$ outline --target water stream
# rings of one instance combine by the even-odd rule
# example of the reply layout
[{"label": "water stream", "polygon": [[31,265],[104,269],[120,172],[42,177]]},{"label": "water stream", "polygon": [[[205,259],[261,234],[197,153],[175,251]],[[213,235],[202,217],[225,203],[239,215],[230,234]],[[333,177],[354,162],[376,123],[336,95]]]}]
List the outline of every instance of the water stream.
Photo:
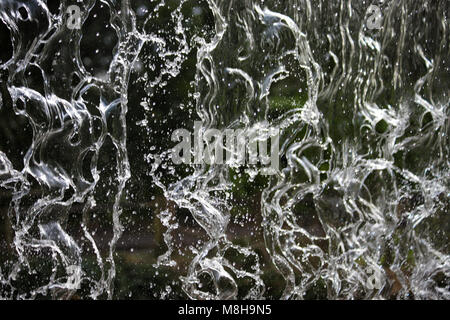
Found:
[{"label": "water stream", "polygon": [[[0,0],[0,251],[0,299],[71,298],[113,299],[127,297],[214,299],[394,299],[450,299],[450,173],[449,169],[450,65],[449,1],[443,0],[328,1],[320,0],[83,0]],[[236,148],[225,148],[231,157],[221,162],[213,151],[226,140],[204,136],[209,132],[241,132],[249,138]],[[189,132],[189,145],[184,163],[175,164],[173,149],[180,141],[172,135],[178,128]],[[266,148],[276,165],[268,175],[262,162],[250,160],[274,131],[277,135]],[[126,280],[133,278],[138,284],[132,287]],[[239,161],[239,156],[246,147],[249,151]]]}]

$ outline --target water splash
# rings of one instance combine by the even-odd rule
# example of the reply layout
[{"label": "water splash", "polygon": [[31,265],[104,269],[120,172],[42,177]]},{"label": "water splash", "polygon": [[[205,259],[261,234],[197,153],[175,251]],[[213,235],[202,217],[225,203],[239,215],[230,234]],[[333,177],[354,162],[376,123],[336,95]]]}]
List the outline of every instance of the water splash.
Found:
[{"label": "water splash", "polygon": [[[159,254],[153,266],[157,276],[167,268],[174,273],[184,295],[196,299],[274,298],[384,299],[389,298],[450,299],[449,218],[449,58],[448,3],[444,1],[381,1],[374,3],[354,1],[194,1],[6,1],[0,1],[0,22],[5,49],[0,61],[1,95],[0,189],[9,224],[5,229],[5,247],[10,248],[0,261],[0,293],[2,298],[115,298],[117,247],[131,229],[130,211],[153,217],[159,224],[148,225],[154,235],[161,231],[166,252]],[[180,127],[191,128],[201,119],[200,133],[210,128],[248,130],[269,125],[280,131],[280,169],[275,175],[262,178],[259,165],[240,168],[237,163],[174,165],[171,160],[171,133]],[[80,29],[71,26],[71,4],[80,7]],[[178,287],[169,283],[158,297],[166,298]],[[275,294],[271,283],[281,275],[282,291]],[[376,5],[382,15],[374,17],[369,5]],[[244,196],[238,194],[253,185],[252,193]]]}]

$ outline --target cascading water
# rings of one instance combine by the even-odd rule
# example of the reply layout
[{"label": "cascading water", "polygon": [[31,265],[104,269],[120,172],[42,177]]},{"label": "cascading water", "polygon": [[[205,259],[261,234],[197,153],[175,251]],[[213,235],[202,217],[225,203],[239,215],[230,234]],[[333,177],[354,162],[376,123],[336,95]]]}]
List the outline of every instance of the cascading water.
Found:
[{"label": "cascading water", "polygon": [[[0,0],[0,228],[0,297],[4,299],[59,298],[96,298],[291,299],[450,299],[450,187],[449,158],[450,74],[448,1],[388,0],[384,1],[234,0],[85,0]],[[221,162],[213,151],[226,140],[205,138],[207,131],[248,133],[248,143],[264,141],[275,129],[278,135],[267,152],[277,147],[275,172],[266,173],[261,163],[248,161],[254,155],[249,147],[245,164],[235,157],[241,147],[227,150],[231,157]],[[183,152],[184,162],[175,164],[173,149],[179,141],[172,134],[179,129],[187,129],[193,148]]]}]

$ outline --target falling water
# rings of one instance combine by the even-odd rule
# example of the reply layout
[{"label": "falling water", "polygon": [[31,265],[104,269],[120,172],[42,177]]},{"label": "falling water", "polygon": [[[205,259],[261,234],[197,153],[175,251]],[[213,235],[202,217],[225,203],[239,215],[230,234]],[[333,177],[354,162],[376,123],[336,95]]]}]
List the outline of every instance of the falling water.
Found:
[{"label": "falling water", "polygon": [[[0,215],[0,298],[7,299],[59,298],[130,298],[134,297],[212,299],[314,299],[450,299],[450,235],[449,112],[450,59],[449,2],[404,0],[369,1],[249,0],[88,0],[84,1],[0,0]],[[172,132],[181,128],[194,132],[194,123],[200,123],[195,136],[209,129],[255,131],[254,140],[270,127],[279,131],[278,171],[266,176],[260,164],[243,165],[232,160],[219,164],[202,162],[174,164]],[[133,277],[138,285],[128,283]]]}]

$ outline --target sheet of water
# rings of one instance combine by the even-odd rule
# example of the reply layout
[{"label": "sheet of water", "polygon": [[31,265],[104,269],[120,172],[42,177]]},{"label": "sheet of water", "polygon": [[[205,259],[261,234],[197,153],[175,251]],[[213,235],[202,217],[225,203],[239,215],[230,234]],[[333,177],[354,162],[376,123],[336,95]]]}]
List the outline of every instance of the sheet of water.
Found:
[{"label": "sheet of water", "polygon": [[[270,263],[284,286],[279,299],[304,299],[313,287],[323,286],[326,299],[357,298],[450,299],[449,216],[450,201],[449,144],[449,1],[396,1],[224,0],[134,1],[128,0],[44,1],[0,0],[1,47],[1,112],[0,185],[6,225],[1,234],[7,250],[0,263],[0,296],[6,299],[71,298],[84,292],[83,298],[115,298],[114,280],[117,276],[117,246],[132,226],[127,220],[127,204],[139,201],[139,215],[150,215],[161,225],[166,253],[160,254],[153,268],[172,269],[185,296],[196,299],[269,298],[267,267]],[[257,202],[241,223],[250,242],[237,241],[230,233],[236,223],[233,212],[239,205],[235,197],[236,177],[257,185],[261,166],[241,166],[237,163],[176,165],[171,161],[171,133],[178,128],[193,130],[193,121],[201,121],[201,132],[209,128],[250,130],[270,127],[280,130],[279,171],[264,177],[263,189],[255,193]],[[185,210],[195,232],[187,235],[176,210]],[[174,289],[169,282],[164,292],[156,292],[155,297],[164,298]],[[179,265],[176,255],[190,257],[185,267]],[[140,204],[142,191],[148,196],[149,208]],[[156,225],[144,225],[154,234]]]}]

